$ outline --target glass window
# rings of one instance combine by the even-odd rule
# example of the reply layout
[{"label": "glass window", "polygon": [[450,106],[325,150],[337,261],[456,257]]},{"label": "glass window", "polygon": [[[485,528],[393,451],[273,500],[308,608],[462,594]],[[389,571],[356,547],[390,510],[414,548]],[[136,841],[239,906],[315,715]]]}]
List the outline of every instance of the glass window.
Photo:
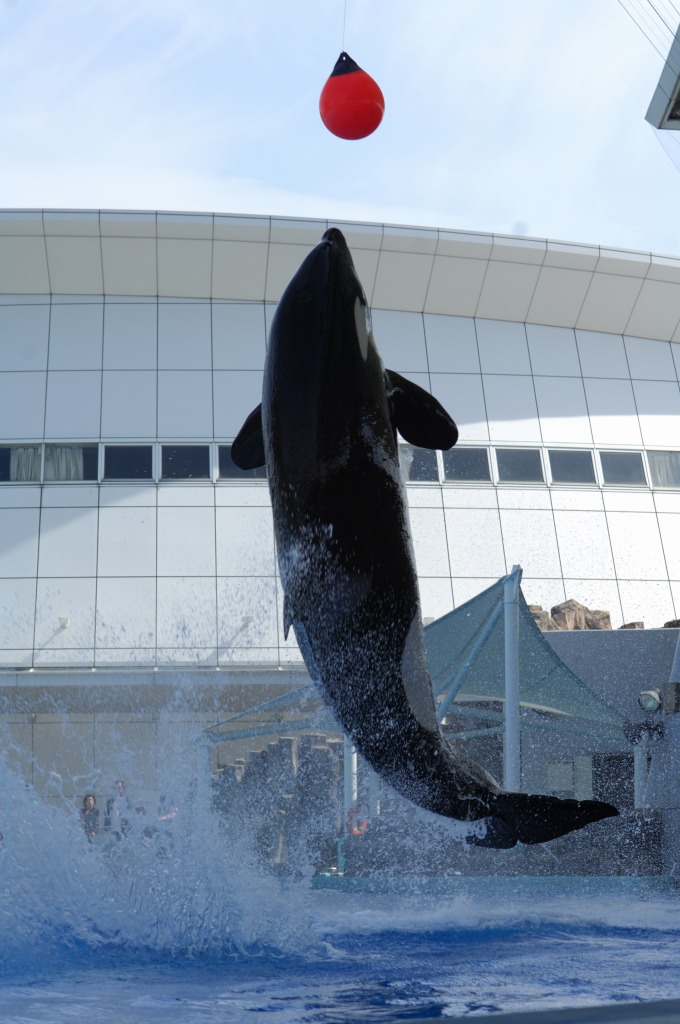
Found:
[{"label": "glass window", "polygon": [[141,446],[123,445],[106,445],[105,450],[104,478],[117,480],[128,479],[152,479],[152,445]]},{"label": "glass window", "polygon": [[496,455],[500,482],[545,482],[539,449],[496,449]]},{"label": "glass window", "polygon": [[45,481],[54,481],[79,480],[96,481],[98,474],[98,445],[79,446],[75,445],[47,445],[45,451],[45,464],[44,477]]},{"label": "glass window", "polygon": [[210,479],[210,454],[208,445],[162,445],[162,479]]},{"label": "glass window", "polygon": [[219,445],[219,479],[251,479],[255,478],[260,479],[266,478],[266,471],[265,466],[250,470],[242,470],[234,463],[231,457],[231,445]]},{"label": "glass window", "polygon": [[647,452],[653,487],[659,487],[680,488],[680,452],[665,451],[665,452]]},{"label": "glass window", "polygon": [[399,444],[399,455],[401,470],[405,480],[423,482],[438,482],[439,478],[436,454],[433,450],[416,447],[406,444]]},{"label": "glass window", "polygon": [[445,479],[459,481],[491,481],[488,452],[485,448],[455,448],[443,453]]},{"label": "glass window", "polygon": [[39,446],[18,446],[0,446],[0,481],[39,481],[41,464],[41,450]]},{"label": "glass window", "polygon": [[600,455],[604,484],[611,484],[641,486],[645,486],[646,482],[641,453],[637,452],[609,452],[601,451]]},{"label": "glass window", "polygon": [[572,451],[571,450],[549,450],[551,476],[553,483],[588,484],[596,484],[592,453],[588,451]]}]

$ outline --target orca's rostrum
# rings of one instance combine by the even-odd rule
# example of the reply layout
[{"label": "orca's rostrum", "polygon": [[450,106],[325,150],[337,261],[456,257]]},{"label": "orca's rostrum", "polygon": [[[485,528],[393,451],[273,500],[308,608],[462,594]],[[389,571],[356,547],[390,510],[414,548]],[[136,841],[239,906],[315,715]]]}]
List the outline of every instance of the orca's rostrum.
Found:
[{"label": "orca's rostrum", "polygon": [[232,446],[232,459],[243,470],[267,465],[284,602],[285,633],[292,625],[307,667],[347,735],[375,771],[405,797],[428,810],[461,821],[487,820],[486,834],[471,841],[499,847],[547,841],[618,812],[611,804],[505,792],[481,766],[450,748],[439,730],[425,652],[416,573],[398,454],[397,431],[414,446],[447,449],[457,442],[457,425],[434,398],[409,380],[384,368],[372,337],[369,309],[342,232],[332,227],[304,260],[281,297],[271,327],[260,406],[249,416]]}]

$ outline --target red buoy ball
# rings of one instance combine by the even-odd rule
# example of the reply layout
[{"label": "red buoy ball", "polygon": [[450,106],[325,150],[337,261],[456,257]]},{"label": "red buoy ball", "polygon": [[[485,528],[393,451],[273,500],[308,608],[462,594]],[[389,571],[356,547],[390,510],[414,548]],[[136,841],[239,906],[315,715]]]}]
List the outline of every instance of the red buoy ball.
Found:
[{"label": "red buoy ball", "polygon": [[359,67],[356,63],[346,52],[342,52],[322,90],[319,101],[319,108],[321,119],[328,130],[340,138],[348,140],[355,140],[367,137],[377,129],[383,117],[385,105],[383,94],[375,80]]}]

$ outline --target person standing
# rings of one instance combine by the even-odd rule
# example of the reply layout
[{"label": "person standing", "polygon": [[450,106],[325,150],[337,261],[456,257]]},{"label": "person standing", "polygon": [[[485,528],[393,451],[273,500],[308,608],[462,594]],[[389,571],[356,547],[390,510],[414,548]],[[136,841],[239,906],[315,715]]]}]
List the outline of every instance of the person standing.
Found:
[{"label": "person standing", "polygon": [[99,819],[100,813],[98,808],[96,808],[96,799],[93,793],[86,793],[83,799],[80,814],[80,820],[89,842],[92,843],[99,830]]},{"label": "person standing", "polygon": [[120,837],[128,834],[130,830],[129,814],[131,805],[126,792],[126,783],[122,780],[116,780],[115,785],[116,791],[113,796],[108,799],[106,804],[105,825]]}]

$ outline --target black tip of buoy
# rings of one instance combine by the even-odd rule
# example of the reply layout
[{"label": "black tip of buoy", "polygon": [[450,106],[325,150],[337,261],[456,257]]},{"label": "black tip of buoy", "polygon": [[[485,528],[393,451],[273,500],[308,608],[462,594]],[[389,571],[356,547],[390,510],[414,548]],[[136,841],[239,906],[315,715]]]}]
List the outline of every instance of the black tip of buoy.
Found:
[{"label": "black tip of buoy", "polygon": [[359,66],[344,50],[340,55],[334,67],[330,77],[333,77],[363,70]]}]

